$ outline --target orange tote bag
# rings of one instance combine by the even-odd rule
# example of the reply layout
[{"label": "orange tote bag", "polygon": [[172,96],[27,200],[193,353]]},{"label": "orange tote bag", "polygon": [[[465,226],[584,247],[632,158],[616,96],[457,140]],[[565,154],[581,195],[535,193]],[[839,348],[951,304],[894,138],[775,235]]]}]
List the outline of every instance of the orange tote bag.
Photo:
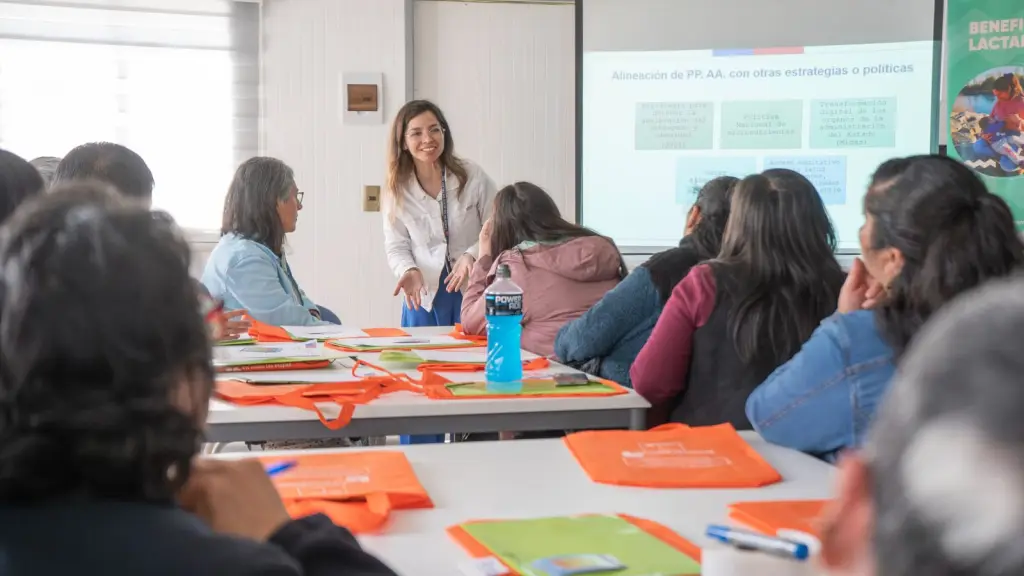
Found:
[{"label": "orange tote bag", "polygon": [[394,510],[433,508],[433,503],[403,452],[395,451],[368,451],[359,452],[320,454],[260,458],[264,463],[269,465],[284,461],[296,461],[297,465],[272,478],[274,483],[291,516],[295,518],[321,513],[327,515],[335,523],[355,533],[366,533],[380,530]]},{"label": "orange tote bag", "polygon": [[792,530],[806,533],[820,538],[819,520],[826,504],[827,500],[800,500],[798,501],[778,501],[744,502],[733,503],[729,507],[729,518],[735,521],[739,522],[765,534],[774,535],[780,530]]},{"label": "orange tote bag", "polygon": [[648,431],[587,431],[568,435],[563,439],[570,451],[593,481],[606,484],[662,488],[738,488],[759,487],[779,482],[782,478],[736,431],[731,424],[692,428],[681,424],[667,424]]},{"label": "orange tote bag", "polygon": [[476,335],[466,334],[461,323],[456,323],[453,330],[449,335],[450,336],[457,339],[470,341],[485,345],[487,341],[487,335]]},{"label": "orange tote bag", "polygon": [[[275,405],[302,408],[316,413],[322,423],[330,430],[339,430],[351,421],[356,405],[365,404],[385,394],[401,390],[423,393],[421,387],[400,376],[386,375],[364,377],[351,381],[341,381],[333,383],[255,384],[239,379],[223,379],[216,382],[214,394],[218,398],[234,404],[246,406],[259,405]],[[339,416],[329,420],[316,403],[332,402],[342,407]]]}]

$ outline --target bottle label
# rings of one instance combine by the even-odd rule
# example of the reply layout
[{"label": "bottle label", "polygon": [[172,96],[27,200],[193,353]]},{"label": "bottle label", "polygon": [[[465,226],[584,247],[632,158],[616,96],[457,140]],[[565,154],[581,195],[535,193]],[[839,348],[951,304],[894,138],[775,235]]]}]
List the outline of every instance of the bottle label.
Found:
[{"label": "bottle label", "polygon": [[521,315],[523,310],[523,294],[488,294],[485,296],[486,308],[486,315],[491,316],[508,316]]}]

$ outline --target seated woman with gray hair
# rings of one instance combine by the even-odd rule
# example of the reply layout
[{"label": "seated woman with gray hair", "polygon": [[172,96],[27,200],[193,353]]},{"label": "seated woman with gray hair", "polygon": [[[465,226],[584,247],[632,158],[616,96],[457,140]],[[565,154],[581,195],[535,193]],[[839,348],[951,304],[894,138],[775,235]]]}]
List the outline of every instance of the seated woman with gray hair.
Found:
[{"label": "seated woman with gray hair", "polygon": [[246,310],[255,320],[278,326],[324,325],[332,323],[322,318],[321,309],[307,297],[292,274],[284,252],[285,234],[295,232],[303,195],[297,188],[292,169],[280,160],[267,157],[254,157],[239,165],[225,199],[221,238],[208,259],[201,280],[212,296],[223,301],[226,308]]}]

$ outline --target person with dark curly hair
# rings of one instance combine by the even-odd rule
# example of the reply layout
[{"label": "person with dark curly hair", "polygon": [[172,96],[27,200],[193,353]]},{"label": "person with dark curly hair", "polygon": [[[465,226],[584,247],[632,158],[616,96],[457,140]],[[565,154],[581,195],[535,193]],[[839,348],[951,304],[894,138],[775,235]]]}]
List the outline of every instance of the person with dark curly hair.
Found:
[{"label": "person with dark curly hair", "polygon": [[291,521],[262,465],[257,460],[219,461],[197,459],[214,376],[205,320],[199,309],[196,284],[189,278],[189,248],[170,217],[125,200],[100,184],[76,181],[23,206],[0,231],[0,435],[0,574],[7,576],[97,574],[106,576],[305,575],[393,576],[392,570],[361,550],[352,535],[321,515]]}]

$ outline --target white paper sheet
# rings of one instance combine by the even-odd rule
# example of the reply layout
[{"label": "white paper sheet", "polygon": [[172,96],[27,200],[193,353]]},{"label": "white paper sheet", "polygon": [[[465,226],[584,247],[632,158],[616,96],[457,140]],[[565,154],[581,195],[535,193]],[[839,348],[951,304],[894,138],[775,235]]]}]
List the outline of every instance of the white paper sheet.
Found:
[{"label": "white paper sheet", "polygon": [[231,347],[219,347],[214,349],[214,360],[222,362],[237,362],[270,360],[278,358],[305,358],[322,356],[321,351],[315,342],[286,342],[282,343],[264,343],[248,345],[242,345]]},{"label": "white paper sheet", "polygon": [[344,344],[354,346],[389,347],[409,347],[439,345],[465,345],[469,343],[465,340],[461,340],[447,335],[432,335],[430,336],[375,337],[369,338],[354,338],[346,339]]},{"label": "white paper sheet", "polygon": [[362,330],[358,328],[345,327],[339,326],[282,326],[282,328],[295,338],[316,339],[323,340],[341,338],[346,338],[367,337],[366,333]]}]

